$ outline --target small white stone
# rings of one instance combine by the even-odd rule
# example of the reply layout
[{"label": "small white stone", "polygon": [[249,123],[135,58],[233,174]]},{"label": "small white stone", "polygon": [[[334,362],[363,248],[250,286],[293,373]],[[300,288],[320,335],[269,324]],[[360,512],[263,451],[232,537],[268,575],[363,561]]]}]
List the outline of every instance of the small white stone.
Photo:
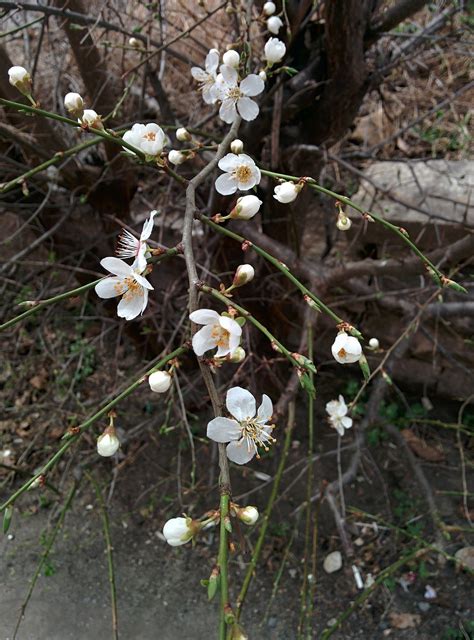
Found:
[{"label": "small white stone", "polygon": [[340,570],[342,566],[342,556],[340,551],[335,551],[328,554],[324,560],[323,567],[326,573],[331,573],[336,572]]}]

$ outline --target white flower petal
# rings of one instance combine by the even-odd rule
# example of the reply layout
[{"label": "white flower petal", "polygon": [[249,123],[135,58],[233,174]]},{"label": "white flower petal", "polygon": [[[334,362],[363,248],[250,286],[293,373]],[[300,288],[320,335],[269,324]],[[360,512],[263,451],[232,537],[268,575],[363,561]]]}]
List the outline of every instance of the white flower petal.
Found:
[{"label": "white flower petal", "polygon": [[344,428],[347,429],[351,428],[353,422],[351,418],[347,416],[344,416],[340,418],[340,421]]},{"label": "white flower petal", "polygon": [[256,402],[254,396],[249,391],[239,387],[234,387],[229,389],[226,396],[226,405],[229,412],[236,420],[241,421],[255,416],[256,412]]},{"label": "white flower petal", "polygon": [[241,336],[242,332],[242,328],[236,321],[229,317],[220,315],[218,319],[219,325],[232,334],[237,336]]},{"label": "white flower petal", "polygon": [[197,356],[202,356],[207,350],[214,349],[216,345],[215,341],[212,337],[213,325],[207,325],[195,333],[192,339],[192,344],[194,352]]},{"label": "white flower petal", "polygon": [[219,52],[215,49],[211,49],[206,57],[205,64],[205,68],[209,75],[216,71],[219,64]]},{"label": "white flower petal", "polygon": [[100,265],[105,269],[111,273],[118,276],[129,276],[133,274],[133,270],[132,267],[119,258],[113,257],[106,257],[100,261]]},{"label": "white flower petal", "polygon": [[228,347],[229,351],[229,354],[232,355],[237,348],[238,348],[240,344],[241,336],[237,335],[231,333],[229,337],[229,343]]},{"label": "white flower petal", "polygon": [[255,120],[259,113],[259,107],[255,101],[248,97],[243,97],[238,100],[237,105],[237,109],[243,120],[248,121]]},{"label": "white flower petal", "polygon": [[219,116],[224,122],[229,124],[235,121],[237,114],[236,105],[235,100],[228,98],[223,100],[219,112]]},{"label": "white flower petal", "polygon": [[154,216],[158,213],[156,210],[152,210],[149,217],[145,222],[143,226],[142,231],[140,238],[141,242],[148,240],[153,230],[154,226]]},{"label": "white flower petal", "polygon": [[242,93],[246,96],[252,97],[260,94],[264,90],[265,86],[263,81],[258,75],[254,74],[249,74],[240,84],[240,89]]},{"label": "white flower petal", "polygon": [[219,322],[220,316],[216,311],[209,309],[200,309],[193,312],[189,315],[190,320],[195,323],[203,325],[212,324]]},{"label": "white flower petal", "polygon": [[108,277],[102,280],[95,285],[95,290],[98,296],[103,299],[107,299],[115,297],[122,294],[125,288],[121,288],[121,284],[123,283],[123,279],[119,277],[114,276],[112,277]]},{"label": "white flower petal", "polygon": [[137,317],[144,309],[143,302],[144,304],[144,291],[143,288],[140,292],[136,292],[135,295],[127,295],[122,298],[117,307],[117,315],[122,318],[128,321]]},{"label": "white flower petal", "polygon": [[223,63],[220,68],[220,72],[223,78],[226,83],[232,86],[236,86],[238,79],[238,73],[236,68],[230,66]]},{"label": "white flower petal", "polygon": [[192,67],[191,69],[191,73],[194,79],[198,81],[199,82],[206,82],[208,75],[204,70],[198,67]]},{"label": "white flower petal", "polygon": [[266,394],[262,394],[262,402],[258,409],[257,416],[257,422],[261,424],[266,424],[270,421],[273,414],[273,405],[271,400]]},{"label": "white flower petal", "polygon": [[[242,154],[238,155],[233,153],[228,153],[219,161],[218,166],[221,170],[227,172],[231,172],[235,169],[241,164],[241,160],[240,156],[245,155],[246,154]],[[248,156],[245,157],[248,158]]]},{"label": "white flower petal", "polygon": [[234,420],[223,417],[216,417],[207,424],[207,437],[219,443],[226,443],[234,440],[238,440],[241,436],[241,429],[239,424]]},{"label": "white flower petal", "polygon": [[228,173],[225,173],[218,177],[215,183],[215,187],[218,193],[222,195],[230,195],[236,192],[237,188],[237,182],[234,176]]},{"label": "white flower petal", "polygon": [[254,442],[248,439],[242,439],[236,442],[230,442],[226,448],[227,457],[233,462],[240,465],[246,464],[254,457],[257,452],[256,446]]},{"label": "white flower petal", "polygon": [[147,279],[141,275],[135,272],[133,276],[137,283],[141,285],[144,289],[153,290],[153,286],[149,283]]}]

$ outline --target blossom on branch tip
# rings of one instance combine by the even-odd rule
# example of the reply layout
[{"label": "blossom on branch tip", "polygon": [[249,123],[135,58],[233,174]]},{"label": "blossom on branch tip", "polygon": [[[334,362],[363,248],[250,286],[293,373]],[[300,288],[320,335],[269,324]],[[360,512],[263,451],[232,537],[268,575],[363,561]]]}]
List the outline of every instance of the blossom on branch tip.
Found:
[{"label": "blossom on branch tip", "polygon": [[233,280],[233,287],[236,288],[244,285],[254,279],[255,273],[253,266],[249,264],[238,265]]},{"label": "blossom on branch tip", "polygon": [[239,154],[243,152],[244,145],[241,139],[236,139],[231,142],[230,146],[231,152],[235,154]]},{"label": "blossom on branch tip", "polygon": [[345,332],[341,330],[338,334],[331,348],[333,356],[339,364],[343,364],[354,363],[359,361],[362,355],[362,349],[360,343],[357,338],[350,336]]},{"label": "blossom on branch tip", "polygon": [[264,3],[263,8],[263,13],[268,16],[273,15],[276,11],[276,6],[274,2],[270,1]]},{"label": "blossom on branch tip", "polygon": [[191,68],[191,73],[194,79],[198,81],[202,92],[204,102],[208,104],[213,104],[217,101],[217,96],[215,92],[217,73],[217,69],[219,65],[219,52],[215,49],[211,49],[208,54],[205,61],[205,70],[195,66]]},{"label": "blossom on branch tip", "polygon": [[72,92],[67,93],[64,99],[64,104],[65,108],[70,115],[75,118],[80,120],[83,116],[84,112],[84,104],[83,99],[80,94]]},{"label": "blossom on branch tip", "polygon": [[274,187],[274,193],[273,197],[281,203],[290,203],[294,201],[298,195],[299,191],[300,191],[302,187],[292,182],[288,181],[289,182],[284,182]]},{"label": "blossom on branch tip", "polygon": [[115,253],[121,258],[133,258],[135,262],[139,273],[143,272],[147,265],[148,248],[146,242],[150,238],[154,225],[154,217],[159,211],[153,210],[148,218],[143,225],[142,231],[139,240],[128,231],[123,229],[118,239],[118,246]]},{"label": "blossom on branch tip", "polygon": [[152,392],[159,393],[166,393],[169,389],[171,385],[171,376],[168,372],[164,371],[156,371],[151,373],[148,379],[149,385]]},{"label": "blossom on branch tip", "polygon": [[273,16],[268,18],[267,23],[267,29],[272,33],[276,35],[277,35],[283,24],[282,20],[278,17],[277,16]]},{"label": "blossom on branch tip", "polygon": [[184,153],[178,150],[170,150],[168,154],[168,159],[172,164],[179,165],[186,161],[187,157],[188,156]]},{"label": "blossom on branch tip", "polygon": [[219,112],[220,119],[229,124],[235,121],[238,113],[245,121],[253,120],[258,116],[259,108],[256,102],[250,98],[256,96],[263,92],[264,88],[264,82],[257,74],[249,74],[239,83],[237,70],[233,67],[223,64],[220,68],[221,73],[216,85],[216,94],[218,99],[222,101]]},{"label": "blossom on branch tip", "polygon": [[183,142],[190,141],[192,137],[190,133],[188,132],[186,128],[182,127],[179,127],[176,131],[176,137],[178,141]]},{"label": "blossom on branch tip", "polygon": [[228,316],[220,315],[215,311],[210,309],[200,309],[191,313],[189,317],[191,321],[204,326],[192,336],[192,344],[194,352],[197,356],[201,356],[209,350],[217,348],[216,357],[221,358],[229,354],[232,355],[239,345],[242,333],[242,328],[237,322]]},{"label": "blossom on branch tip", "polygon": [[252,158],[245,154],[237,154],[229,153],[222,158],[218,164],[219,168],[226,173],[218,177],[215,183],[216,190],[222,195],[230,195],[236,192],[238,189],[244,191],[252,188],[261,182],[261,173]]},{"label": "blossom on branch tip", "polygon": [[264,55],[265,59],[270,66],[281,61],[286,53],[286,47],[283,42],[276,38],[270,38],[266,43],[264,49]]},{"label": "blossom on branch tip", "polygon": [[31,77],[28,71],[24,68],[20,66],[13,66],[8,69],[9,83],[24,95],[29,96],[31,92]]},{"label": "blossom on branch tip", "polygon": [[222,59],[225,66],[226,65],[234,68],[238,68],[240,63],[240,56],[238,52],[232,49],[225,52]]},{"label": "blossom on branch tip", "polygon": [[122,298],[118,305],[117,310],[118,316],[127,320],[132,320],[144,311],[148,302],[148,292],[154,288],[141,273],[136,262],[131,266],[120,259],[115,257],[107,257],[100,261],[101,266],[114,275],[100,280],[95,286],[95,291],[100,298],[106,299],[121,296]]},{"label": "blossom on branch tip", "polygon": [[237,509],[237,516],[241,521],[250,526],[256,523],[259,517],[259,513],[256,507],[252,506],[248,506]]},{"label": "blossom on branch tip", "polygon": [[329,421],[331,426],[336,429],[340,436],[344,436],[344,430],[352,427],[352,419],[347,415],[348,409],[343,396],[339,394],[339,399],[330,401],[326,405],[326,411],[329,417]]},{"label": "blossom on branch tip", "polygon": [[114,427],[111,426],[107,427],[102,435],[98,437],[97,442],[97,453],[101,456],[106,457],[110,457],[115,454],[118,450],[120,446],[120,442],[116,435]]},{"label": "blossom on branch tip", "polygon": [[166,522],[163,528],[163,534],[168,544],[172,546],[180,546],[190,541],[198,530],[193,524],[193,520],[191,518],[179,517],[170,519]]},{"label": "blossom on branch tip", "polygon": [[235,219],[249,220],[257,214],[260,209],[262,202],[259,198],[253,195],[249,195],[238,198],[236,205],[232,210],[229,215],[230,218]]},{"label": "blossom on branch tip", "polygon": [[341,231],[346,231],[350,229],[352,225],[350,218],[346,216],[342,211],[338,215],[336,223],[337,228]]},{"label": "blossom on branch tip", "polygon": [[89,127],[96,129],[103,129],[103,125],[102,123],[101,116],[99,116],[95,110],[89,109],[84,109],[82,116],[78,119],[80,123]]},{"label": "blossom on branch tip", "polygon": [[229,443],[226,448],[227,456],[231,461],[237,464],[247,464],[255,455],[259,457],[257,447],[261,447],[268,451],[268,446],[275,440],[271,435],[274,426],[268,424],[273,414],[273,405],[271,400],[267,395],[263,394],[261,406],[256,411],[256,400],[250,392],[240,387],[234,387],[228,390],[226,397],[226,407],[232,418],[216,417],[207,424],[207,436],[214,441],[221,443]]},{"label": "blossom on branch tip", "polygon": [[[148,156],[158,156],[162,152],[166,142],[166,136],[160,126],[155,123],[151,123],[145,124],[137,123],[132,126],[132,129],[124,133],[123,140],[143,153]],[[129,149],[124,150],[132,155],[134,152]]]}]

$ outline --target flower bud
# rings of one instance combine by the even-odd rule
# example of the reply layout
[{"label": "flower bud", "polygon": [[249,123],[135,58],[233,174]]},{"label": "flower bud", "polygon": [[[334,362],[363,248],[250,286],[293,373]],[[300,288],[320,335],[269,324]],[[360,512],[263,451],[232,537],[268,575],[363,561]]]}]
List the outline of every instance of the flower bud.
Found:
[{"label": "flower bud", "polygon": [[100,116],[94,110],[90,109],[85,109],[82,116],[79,120],[85,125],[92,128],[99,129],[103,129],[103,125]]},{"label": "flower bud", "polygon": [[256,507],[252,506],[248,506],[241,508],[237,511],[237,517],[243,522],[248,525],[252,525],[256,523],[259,517],[259,513]]},{"label": "flower bud", "polygon": [[8,70],[9,80],[10,84],[13,86],[24,95],[28,96],[31,92],[31,79],[30,75],[26,69],[20,66],[13,66]]},{"label": "flower bud", "polygon": [[195,522],[190,518],[180,517],[170,519],[166,522],[163,528],[163,534],[168,544],[172,546],[179,546],[185,544],[192,539],[195,534],[200,529],[199,523]]},{"label": "flower bud", "polygon": [[244,349],[243,348],[239,346],[228,356],[228,361],[232,363],[238,363],[242,362],[245,358],[246,357],[246,353]]},{"label": "flower bud", "polygon": [[267,19],[267,30],[274,34],[277,35],[283,24],[282,20],[278,17],[277,16],[273,16]]},{"label": "flower bud", "polygon": [[113,456],[116,453],[120,446],[120,442],[116,434],[114,427],[110,426],[107,427],[102,435],[98,437],[97,442],[97,452],[100,456],[107,457]]},{"label": "flower bud", "polygon": [[240,139],[236,139],[231,142],[230,147],[231,151],[235,154],[239,154],[243,152],[244,145],[242,141]]},{"label": "flower bud", "polygon": [[273,15],[276,11],[276,6],[274,2],[268,1],[270,2],[266,2],[263,6],[263,13],[268,16],[269,16]]},{"label": "flower bud", "polygon": [[172,164],[179,165],[186,161],[187,157],[186,154],[185,154],[178,150],[170,150],[168,154],[168,159]]},{"label": "flower bud", "polygon": [[156,371],[149,375],[148,380],[150,388],[153,392],[158,393],[166,393],[169,389],[171,385],[171,377],[169,373],[165,371]]},{"label": "flower bud", "polygon": [[287,204],[293,202],[296,198],[302,187],[292,182],[284,182],[274,187],[274,198],[281,203]]},{"label": "flower bud", "polygon": [[251,281],[254,277],[255,273],[254,268],[249,264],[239,265],[235,273],[233,281],[233,287],[239,287],[244,285]]},{"label": "flower bud", "polygon": [[65,108],[72,117],[79,119],[83,118],[84,110],[84,103],[82,97],[77,93],[72,92],[65,95],[64,104]]},{"label": "flower bud", "polygon": [[188,132],[186,128],[182,127],[181,127],[176,130],[176,136],[177,140],[181,142],[190,141],[192,137],[190,133]]},{"label": "flower bud", "polygon": [[369,341],[369,347],[374,350],[379,348],[380,344],[379,345],[379,340],[376,338],[371,338]]},{"label": "flower bud", "polygon": [[264,49],[264,56],[270,66],[281,61],[286,53],[286,47],[283,42],[276,38],[270,38],[266,43]]},{"label": "flower bud", "polygon": [[346,231],[349,230],[352,225],[352,223],[350,219],[342,212],[340,212],[337,219],[336,224],[337,228],[342,231]]},{"label": "flower bud", "polygon": [[238,67],[240,63],[240,56],[238,52],[236,51],[231,49],[223,54],[223,63],[228,66],[235,68],[239,68]]},{"label": "flower bud", "polygon": [[128,42],[130,47],[137,48],[135,49],[141,48],[141,43],[137,38],[133,37],[131,37]]},{"label": "flower bud", "polygon": [[258,212],[262,203],[260,199],[253,195],[249,195],[238,198],[236,205],[233,210],[229,214],[231,218],[235,219],[248,220],[255,216]]},{"label": "flower bud", "polygon": [[263,70],[261,70],[258,75],[264,82],[267,80],[267,75],[265,71]]}]

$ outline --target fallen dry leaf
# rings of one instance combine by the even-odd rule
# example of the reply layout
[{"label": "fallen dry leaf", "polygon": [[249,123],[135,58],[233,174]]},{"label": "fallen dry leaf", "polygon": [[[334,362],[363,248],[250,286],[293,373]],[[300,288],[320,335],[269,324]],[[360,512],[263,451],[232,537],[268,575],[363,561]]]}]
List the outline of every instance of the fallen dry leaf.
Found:
[{"label": "fallen dry leaf", "polygon": [[421,616],[417,614],[405,613],[398,613],[394,612],[389,614],[390,622],[392,626],[397,629],[405,629],[414,628],[421,623]]},{"label": "fallen dry leaf", "polygon": [[444,460],[445,458],[444,452],[439,448],[435,446],[427,444],[424,440],[416,435],[409,429],[405,429],[400,432],[410,448],[418,457],[431,462],[438,462]]}]

